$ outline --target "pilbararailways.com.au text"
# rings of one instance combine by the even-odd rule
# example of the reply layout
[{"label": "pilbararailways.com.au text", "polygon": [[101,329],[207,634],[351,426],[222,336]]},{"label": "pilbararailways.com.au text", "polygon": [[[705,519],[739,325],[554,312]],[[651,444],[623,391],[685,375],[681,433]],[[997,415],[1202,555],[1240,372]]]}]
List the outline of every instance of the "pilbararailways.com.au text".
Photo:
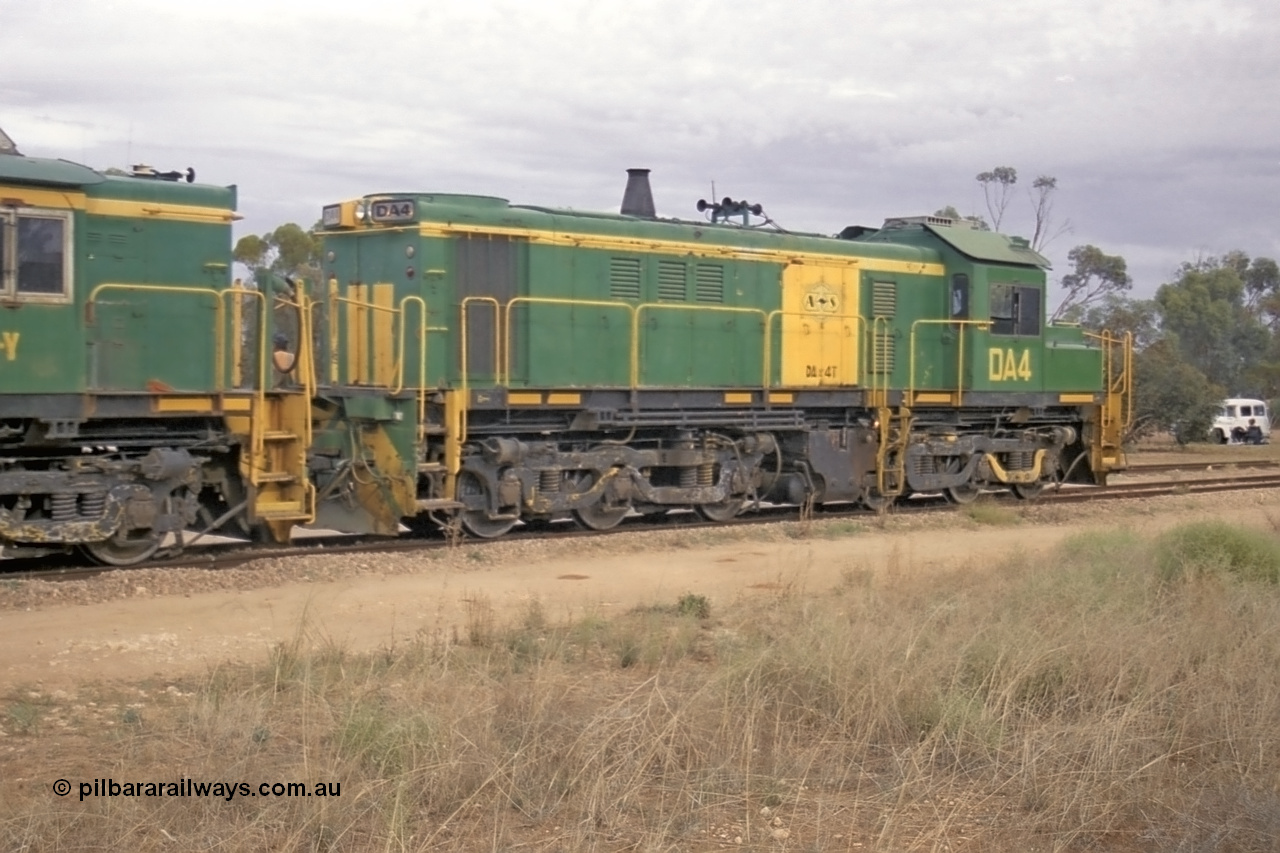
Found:
[{"label": "pilbararailways.com.au text", "polygon": [[[207,797],[221,798],[229,802],[238,797],[339,797],[341,793],[341,782],[302,783],[298,782],[263,782],[256,785],[246,782],[223,781],[207,782],[185,779],[170,782],[140,781],[118,782],[110,778],[78,782],[78,789],[80,802],[89,797]],[[67,796],[73,787],[67,779],[59,779],[52,786],[58,796]]]}]

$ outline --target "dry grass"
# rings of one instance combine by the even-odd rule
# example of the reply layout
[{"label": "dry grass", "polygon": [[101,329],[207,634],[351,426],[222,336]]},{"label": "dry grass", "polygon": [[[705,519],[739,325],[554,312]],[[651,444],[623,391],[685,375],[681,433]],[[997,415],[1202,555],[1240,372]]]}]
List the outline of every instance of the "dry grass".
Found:
[{"label": "dry grass", "polygon": [[973,503],[961,508],[962,514],[970,520],[979,525],[996,526],[1009,526],[1021,523],[1022,519],[1020,512],[1004,503],[992,499],[987,496],[981,496]]},{"label": "dry grass", "polygon": [[[1069,540],[1048,562],[1014,556],[992,565],[932,574],[901,564],[848,570],[840,587],[816,596],[784,584],[770,599],[719,603],[693,595],[619,616],[553,624],[534,602],[516,624],[498,624],[487,600],[474,600],[462,636],[432,636],[373,655],[353,655],[304,628],[260,667],[218,670],[173,700],[115,709],[118,725],[52,728],[47,701],[17,690],[4,701],[6,744],[22,743],[28,763],[5,768],[32,780],[0,805],[0,847],[5,849],[655,851],[702,850],[1275,851],[1280,833],[1280,682],[1280,588],[1263,572],[1233,570],[1237,553],[1256,556],[1261,545],[1238,530],[1181,528],[1155,543],[1124,532],[1101,532]],[[341,782],[341,797],[302,799],[58,799],[47,790],[59,778]]]}]

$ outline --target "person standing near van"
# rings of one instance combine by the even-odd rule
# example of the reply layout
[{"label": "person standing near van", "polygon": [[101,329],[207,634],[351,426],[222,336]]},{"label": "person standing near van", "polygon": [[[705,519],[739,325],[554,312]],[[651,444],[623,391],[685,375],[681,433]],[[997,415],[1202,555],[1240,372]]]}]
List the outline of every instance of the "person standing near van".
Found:
[{"label": "person standing near van", "polygon": [[1245,431],[1244,440],[1246,444],[1259,445],[1263,443],[1263,433],[1261,428],[1253,417],[1248,420],[1248,426]]}]

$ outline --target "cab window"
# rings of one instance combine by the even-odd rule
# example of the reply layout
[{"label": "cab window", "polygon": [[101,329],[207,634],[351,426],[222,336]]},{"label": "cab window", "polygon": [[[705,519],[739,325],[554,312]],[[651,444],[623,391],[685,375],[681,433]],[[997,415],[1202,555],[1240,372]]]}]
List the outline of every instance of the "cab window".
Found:
[{"label": "cab window", "polygon": [[1039,287],[1000,283],[990,285],[990,316],[992,333],[1001,335],[1036,336],[1040,335],[1041,313],[1041,293]]},{"label": "cab window", "polygon": [[957,273],[952,276],[951,285],[951,302],[950,311],[952,319],[966,319],[969,314],[969,275],[962,273]]},{"label": "cab window", "polygon": [[23,301],[61,301],[70,295],[70,267],[68,260],[70,241],[70,217],[66,212],[19,209],[0,213],[0,297]]}]

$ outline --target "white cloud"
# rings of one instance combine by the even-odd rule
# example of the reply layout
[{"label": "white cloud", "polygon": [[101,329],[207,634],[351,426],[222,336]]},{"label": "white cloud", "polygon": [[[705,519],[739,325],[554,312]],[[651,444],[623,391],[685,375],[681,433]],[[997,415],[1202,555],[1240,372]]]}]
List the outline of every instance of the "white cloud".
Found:
[{"label": "white cloud", "polygon": [[789,227],[824,230],[950,205],[981,212],[975,174],[1000,163],[1016,166],[1025,182],[1041,172],[1059,177],[1059,211],[1077,224],[1076,241],[1133,248],[1139,287],[1153,288],[1164,273],[1154,265],[1204,241],[1279,254],[1263,222],[1274,221],[1280,189],[1280,116],[1271,106],[1280,88],[1279,8],[1262,0],[1136,0],[1037,6],[933,0],[899,4],[813,0],[804,3],[641,0],[632,3],[441,0],[415,8],[387,2],[111,2],[64,7],[0,0],[0,50],[7,68],[0,90],[0,123],[26,153],[68,157],[100,166],[146,161],[168,169],[194,164],[204,179],[240,184],[246,229],[264,230],[287,218],[309,224],[326,200],[400,187],[490,193],[532,203],[615,209],[628,166],[651,166],[661,212],[687,216],[714,179],[720,192],[757,199]]}]

